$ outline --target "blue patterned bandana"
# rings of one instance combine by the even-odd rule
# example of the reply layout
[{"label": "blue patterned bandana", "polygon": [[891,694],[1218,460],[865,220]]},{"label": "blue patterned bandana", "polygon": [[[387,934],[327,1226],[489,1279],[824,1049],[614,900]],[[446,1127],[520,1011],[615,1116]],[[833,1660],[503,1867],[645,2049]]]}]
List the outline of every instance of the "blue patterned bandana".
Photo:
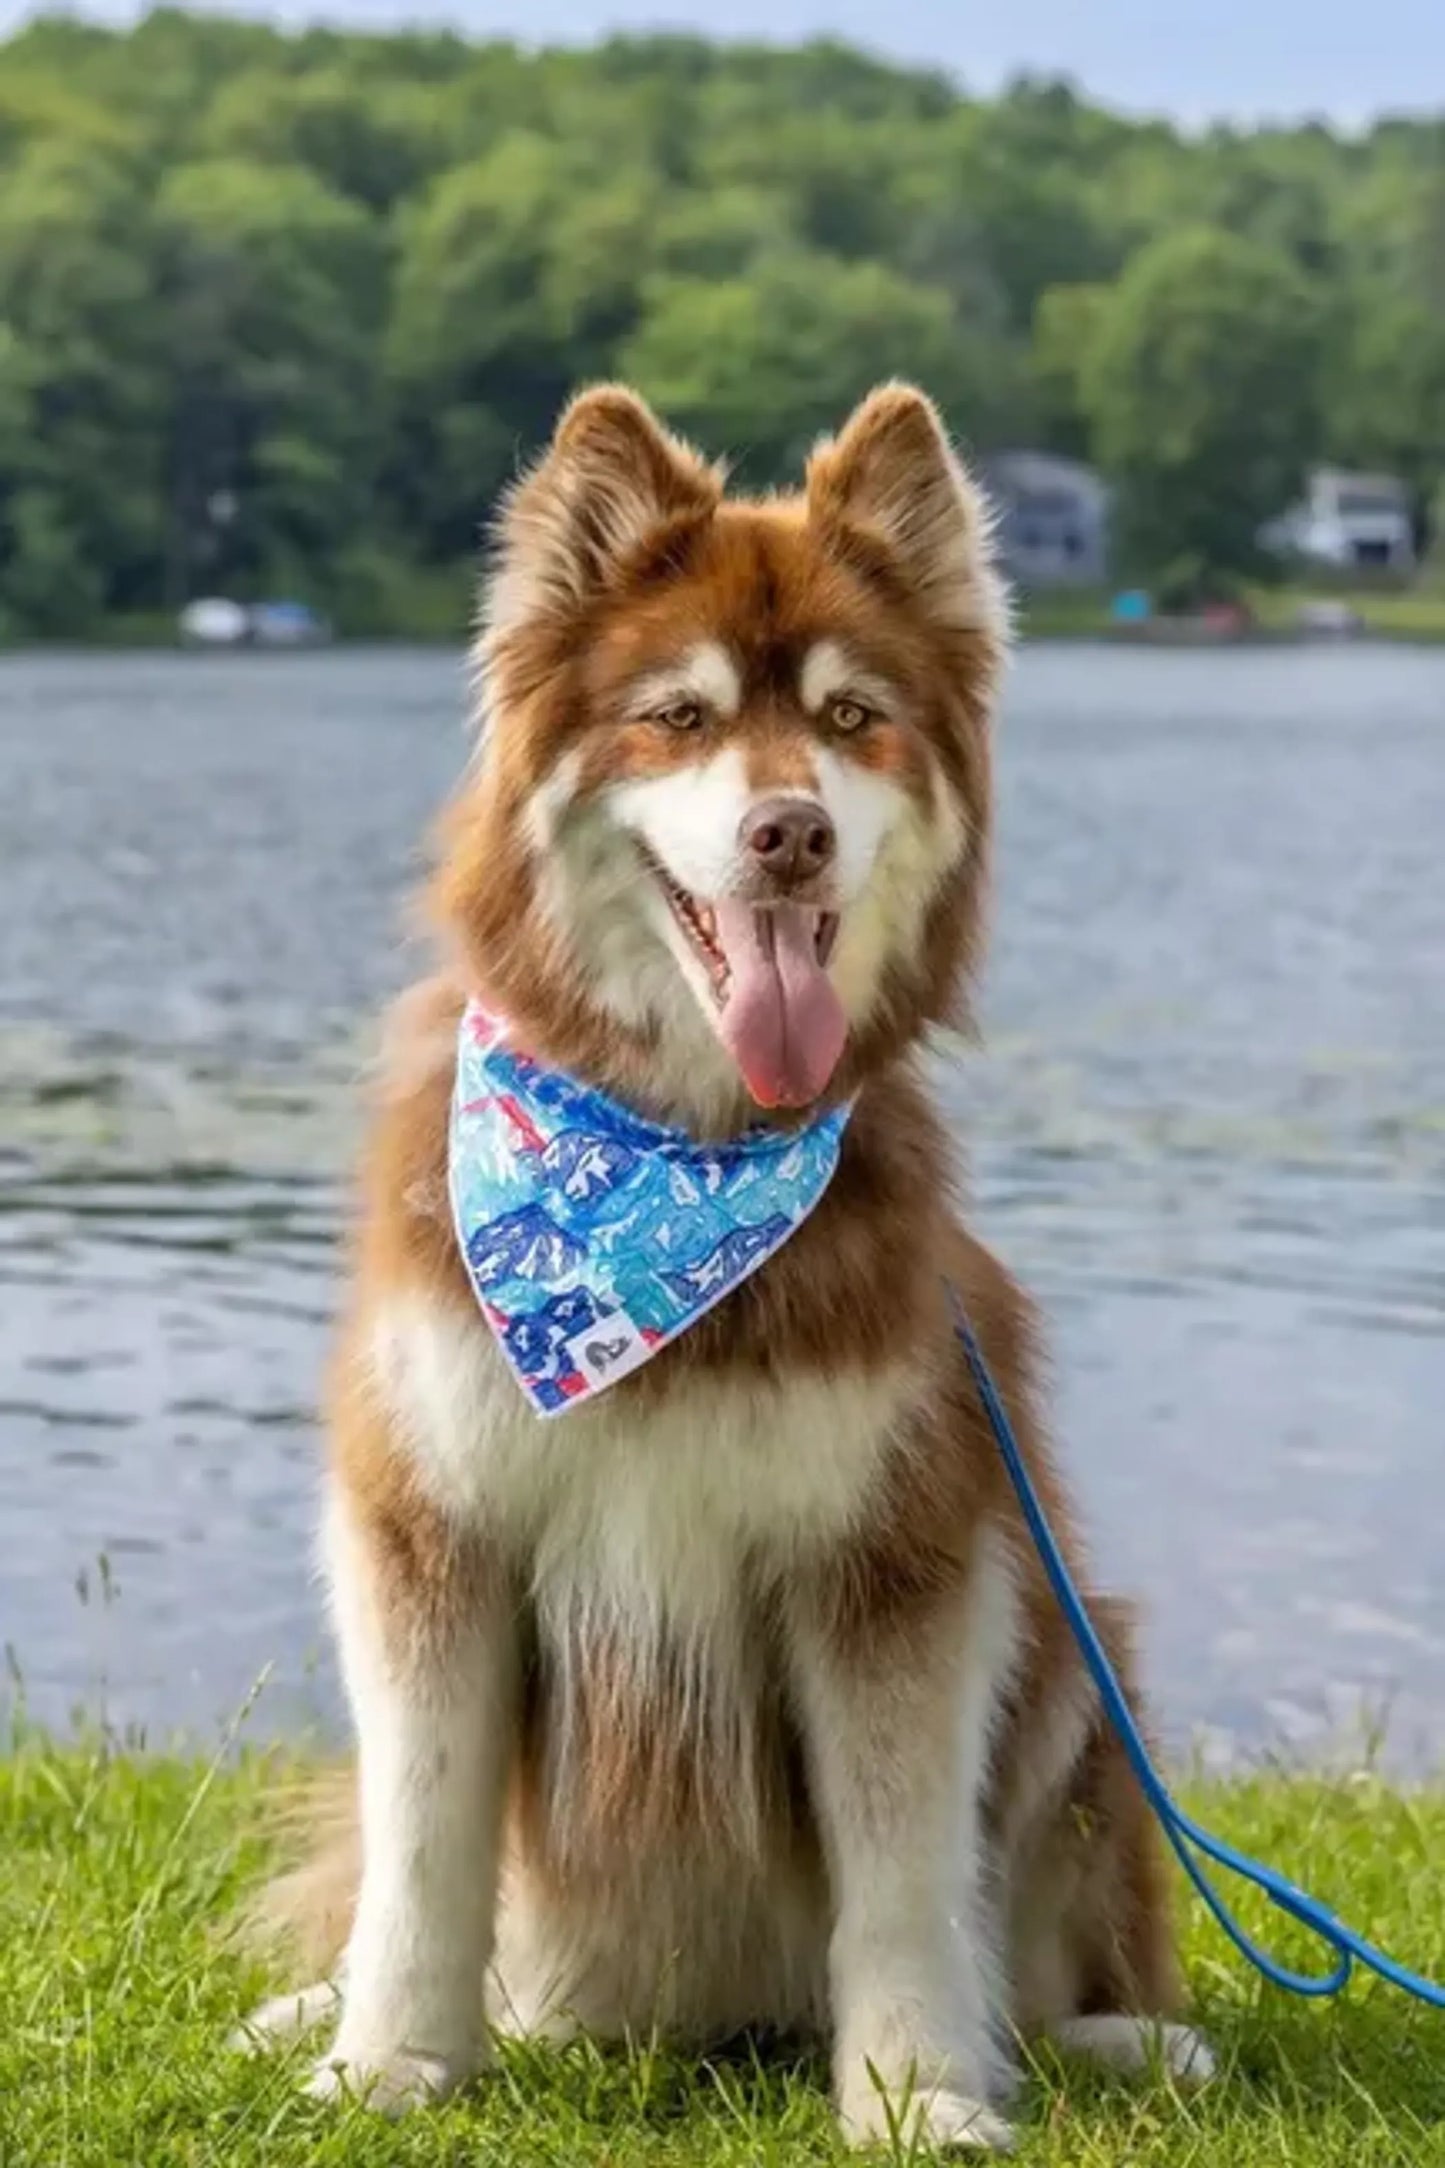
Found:
[{"label": "blue patterned bandana", "polygon": [[507,1044],[507,1025],[473,1002],[462,1017],[450,1127],[449,1178],[457,1234],[474,1292],[518,1380],[538,1415],[552,1416],[584,1403],[644,1362],[719,1301],[777,1251],[818,1203],[836,1168],[850,1108],[837,1108],[789,1134],[758,1130],[720,1144],[700,1144],[681,1131],[652,1123],[562,1072],[545,1069]]}]

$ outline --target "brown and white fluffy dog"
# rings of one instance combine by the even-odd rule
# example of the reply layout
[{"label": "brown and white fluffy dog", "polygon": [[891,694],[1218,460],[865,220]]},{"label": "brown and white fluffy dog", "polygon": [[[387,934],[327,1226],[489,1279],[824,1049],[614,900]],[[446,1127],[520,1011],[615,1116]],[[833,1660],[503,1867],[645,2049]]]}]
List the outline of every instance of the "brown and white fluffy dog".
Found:
[{"label": "brown and white fluffy dog", "polygon": [[[914,2116],[924,2144],[1003,2145],[1011,2045],[1033,2031],[1123,2064],[1207,2075],[1208,2049],[1181,2024],[1164,1874],[1148,1817],[1033,1557],[950,1326],[944,1278],[960,1289],[1057,1523],[1067,1516],[1036,1417],[1031,1321],[1015,1285],[956,1216],[946,1140],[919,1067],[925,1028],[957,1016],[979,950],[990,835],[990,716],[1005,650],[1005,613],[981,501],[920,392],[887,386],[813,454],[800,495],[730,501],[720,475],[618,387],[580,396],[505,511],[486,611],[480,748],[447,823],[432,899],[447,965],[401,1007],[365,1166],[361,1221],[332,1394],[325,1561],[360,1752],[357,1827],[275,1895],[339,1985],[279,1998],[251,2020],[254,2039],[341,2011],[316,2087],[352,2086],[391,2107],[455,2088],[486,2064],[490,2030],[650,2032],[701,2044],[753,2026],[825,2035],[844,2129],[863,2142]],[[672,1345],[589,1406],[542,1424],[504,1367],[461,1264],[447,1206],[448,1108],[458,1015],[469,992],[510,1019],[517,1044],[658,1119],[710,1138],[855,1098],[832,1187],[783,1249]],[[1100,1606],[1106,1634],[1127,1666],[1120,1620]]]}]

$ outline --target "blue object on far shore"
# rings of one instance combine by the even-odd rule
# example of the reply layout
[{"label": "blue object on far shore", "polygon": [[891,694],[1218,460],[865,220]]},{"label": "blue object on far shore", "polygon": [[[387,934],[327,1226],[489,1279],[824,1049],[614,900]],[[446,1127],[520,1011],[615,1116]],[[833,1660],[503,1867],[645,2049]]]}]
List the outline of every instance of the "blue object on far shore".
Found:
[{"label": "blue object on far shore", "polygon": [[1147,591],[1140,589],[1120,591],[1113,597],[1110,607],[1111,618],[1120,623],[1146,623],[1153,615],[1152,599]]},{"label": "blue object on far shore", "polygon": [[249,638],[259,645],[280,646],[303,646],[324,644],[331,638],[330,629],[325,620],[304,603],[291,600],[269,600],[255,604],[249,611]]}]

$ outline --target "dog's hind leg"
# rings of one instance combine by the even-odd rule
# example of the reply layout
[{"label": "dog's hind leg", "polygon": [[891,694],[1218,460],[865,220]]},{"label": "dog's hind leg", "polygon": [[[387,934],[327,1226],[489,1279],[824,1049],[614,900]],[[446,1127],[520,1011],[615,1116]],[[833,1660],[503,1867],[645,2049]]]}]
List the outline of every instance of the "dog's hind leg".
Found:
[{"label": "dog's hind leg", "polygon": [[[1157,2072],[1186,2087],[1199,2087],[1215,2076],[1215,2058],[1203,2035],[1181,2020],[1184,1997],[1176,1956],[1165,1859],[1158,1831],[1117,1740],[1088,1693],[1072,1697],[1080,1735],[1070,1770],[1011,1859],[1012,1908],[1009,1954],[1017,2024],[1025,2035],[1048,2040],[1061,2051],[1134,2076]],[[1063,1701],[1057,1698],[1052,1715],[1061,1734]]]},{"label": "dog's hind leg", "polygon": [[1187,2089],[1198,2089],[1213,2080],[1217,2067],[1214,2053],[1202,2034],[1188,2024],[1119,2013],[1111,2013],[1067,2018],[1050,2027],[1048,2038],[1062,2053],[1083,2058],[1127,2075],[1146,2075],[1156,2070]]}]

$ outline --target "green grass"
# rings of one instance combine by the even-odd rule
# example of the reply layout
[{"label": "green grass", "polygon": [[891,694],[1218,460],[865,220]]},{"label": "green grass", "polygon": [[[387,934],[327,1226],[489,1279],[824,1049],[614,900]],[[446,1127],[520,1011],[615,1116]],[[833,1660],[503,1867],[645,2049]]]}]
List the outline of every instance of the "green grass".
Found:
[{"label": "green grass", "polygon": [[[840,2161],[817,2064],[738,2054],[699,2065],[641,2046],[630,2054],[509,2049],[476,2096],[391,2127],[357,2108],[327,2109],[299,2096],[300,2054],[248,2062],[225,2051],[227,2029],[267,1983],[218,1939],[215,1928],[265,1862],[257,1806],[275,1767],[256,1757],[224,1770],[24,1739],[0,1765],[0,2168],[162,2168],[181,2163],[253,2168],[410,2163],[495,2168],[643,2168],[768,2168]],[[1213,2090],[1185,2100],[1160,2077],[1138,2089],[1053,2065],[1033,2071],[1021,2101],[1022,2161],[1074,2168],[1380,2168],[1445,2161],[1445,2019],[1383,1988],[1361,1983],[1339,2007],[1302,2006],[1261,1987],[1195,1912],[1188,1920],[1187,1956],[1198,2013],[1224,2054],[1225,2075]],[[1194,1803],[1220,1827],[1326,1894],[1358,1925],[1413,1963],[1445,1975],[1445,1794],[1405,1796],[1370,1778],[1338,1783],[1263,1776],[1195,1795]],[[1302,1957],[1301,1938],[1284,1930],[1283,1948]],[[1247,1905],[1250,1920],[1264,1929],[1266,1907]]]}]

